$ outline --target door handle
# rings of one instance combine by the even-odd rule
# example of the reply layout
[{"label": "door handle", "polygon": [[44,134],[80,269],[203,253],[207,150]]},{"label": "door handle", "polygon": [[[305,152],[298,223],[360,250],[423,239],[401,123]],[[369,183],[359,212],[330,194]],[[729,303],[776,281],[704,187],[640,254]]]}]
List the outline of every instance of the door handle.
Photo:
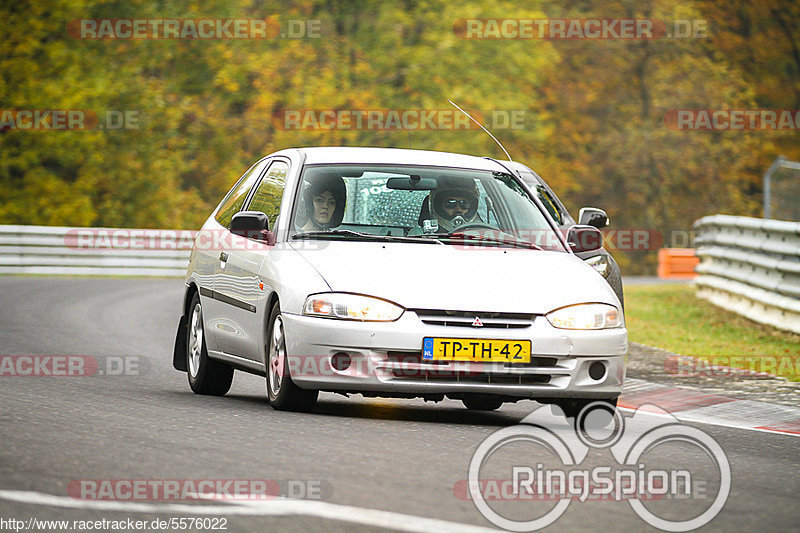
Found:
[{"label": "door handle", "polygon": [[221,252],[219,257],[220,261],[225,262],[228,260],[228,254],[225,252]]}]

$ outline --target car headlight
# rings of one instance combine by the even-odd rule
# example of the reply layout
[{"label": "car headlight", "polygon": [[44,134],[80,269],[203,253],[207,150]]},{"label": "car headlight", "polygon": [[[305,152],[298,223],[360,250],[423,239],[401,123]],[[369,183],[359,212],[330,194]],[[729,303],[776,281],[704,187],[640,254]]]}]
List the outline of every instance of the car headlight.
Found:
[{"label": "car headlight", "polygon": [[585,260],[585,262],[591,266],[599,273],[603,276],[607,278],[610,273],[610,263],[607,255],[598,255],[592,257]]},{"label": "car headlight", "polygon": [[376,298],[346,293],[321,293],[308,296],[304,305],[303,315],[349,320],[372,321],[395,321],[405,312],[403,308],[387,301]]},{"label": "car headlight", "polygon": [[574,305],[558,309],[547,314],[546,318],[554,327],[562,329],[593,330],[624,327],[624,321],[623,315],[616,307],[607,304],[594,303]]}]

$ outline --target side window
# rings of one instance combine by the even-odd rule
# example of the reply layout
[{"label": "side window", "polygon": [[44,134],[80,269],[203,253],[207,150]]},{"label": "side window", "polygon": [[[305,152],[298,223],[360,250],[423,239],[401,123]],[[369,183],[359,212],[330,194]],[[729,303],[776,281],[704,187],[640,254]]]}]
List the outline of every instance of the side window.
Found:
[{"label": "side window", "polygon": [[536,190],[540,199],[550,214],[559,226],[564,224],[564,219],[555,201],[544,186],[538,185]]},{"label": "side window", "polygon": [[545,186],[540,183],[533,173],[526,171],[521,171],[521,174],[525,182],[533,189],[548,212],[558,225],[563,225],[565,222],[565,217],[558,203]]},{"label": "side window", "polygon": [[269,222],[271,227],[274,225],[275,221],[279,214],[282,196],[284,191],[286,178],[289,167],[286,162],[278,160],[273,163],[255,191],[248,207],[249,211],[261,211],[268,215]]},{"label": "side window", "polygon": [[227,228],[229,227],[233,215],[240,211],[247,197],[248,193],[263,170],[270,161],[266,160],[254,165],[237,183],[221,203],[219,208],[215,217],[218,223]]}]

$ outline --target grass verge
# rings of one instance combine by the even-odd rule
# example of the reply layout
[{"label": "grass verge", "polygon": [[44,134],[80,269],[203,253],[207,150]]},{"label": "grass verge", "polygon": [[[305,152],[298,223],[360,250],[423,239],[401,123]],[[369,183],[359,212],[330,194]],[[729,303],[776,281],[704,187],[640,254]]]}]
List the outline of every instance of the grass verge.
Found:
[{"label": "grass verge", "polygon": [[735,367],[782,376],[794,381],[800,381],[800,335],[780,330],[751,321],[737,314],[726,311],[696,297],[694,288],[687,285],[666,285],[625,286],[626,320],[631,341],[661,348],[674,353],[696,357],[711,364]]}]

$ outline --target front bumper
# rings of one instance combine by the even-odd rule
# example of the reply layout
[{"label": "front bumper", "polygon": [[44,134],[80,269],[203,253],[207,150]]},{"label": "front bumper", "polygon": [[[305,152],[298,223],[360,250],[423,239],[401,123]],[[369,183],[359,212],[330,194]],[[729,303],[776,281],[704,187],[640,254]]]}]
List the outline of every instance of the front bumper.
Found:
[{"label": "front bumper", "polygon": [[[407,311],[397,321],[388,323],[366,323],[283,314],[289,366],[292,379],[299,387],[332,391],[373,393],[377,395],[432,396],[444,394],[455,398],[463,394],[476,393],[535,399],[550,398],[613,398],[621,393],[628,349],[626,328],[592,331],[557,330],[542,316],[536,316],[528,326],[514,329],[457,327],[425,324],[414,311]],[[532,361],[530,365],[511,365],[504,363],[444,362],[422,362],[421,357],[423,337],[526,339],[532,340]],[[600,379],[592,379],[588,368],[595,362],[603,363],[606,370]],[[346,354],[350,365],[340,371],[331,361],[335,354]]]}]

